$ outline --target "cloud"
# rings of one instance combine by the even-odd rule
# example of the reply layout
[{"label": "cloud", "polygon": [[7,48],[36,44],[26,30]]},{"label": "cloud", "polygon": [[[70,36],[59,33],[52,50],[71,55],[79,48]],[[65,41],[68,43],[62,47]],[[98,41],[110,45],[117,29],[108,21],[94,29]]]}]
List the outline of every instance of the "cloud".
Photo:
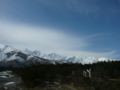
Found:
[{"label": "cloud", "polygon": [[69,3],[67,3],[67,8],[73,10],[77,12],[82,13],[88,14],[89,13],[96,12],[98,9],[97,5],[95,4],[94,0],[65,0]]},{"label": "cloud", "polygon": [[97,52],[83,51],[73,51],[75,50],[71,51],[72,50],[68,51],[63,51],[65,52],[58,51],[59,53],[63,53],[64,54],[69,53],[70,56],[76,55],[76,56],[89,57],[94,57],[98,58],[102,57],[114,59],[115,58],[119,56],[114,54],[118,51],[114,50],[116,51],[106,52]]},{"label": "cloud", "polygon": [[[38,49],[47,50],[52,52],[57,49],[59,50],[63,49],[65,50],[76,47],[83,47],[87,46],[87,43],[82,40],[82,39],[75,37],[67,35],[64,33],[60,32],[57,30],[45,28],[39,27],[34,27],[34,26],[18,24],[5,22],[3,24],[1,21],[0,34],[1,38],[0,40],[5,43],[8,44],[7,42],[10,42],[10,44],[15,45],[17,45],[21,47],[22,48],[28,46],[32,49]],[[22,45],[20,46],[19,44],[21,43]]]},{"label": "cloud", "polygon": [[[89,45],[92,43],[88,43],[89,39],[95,38],[96,37],[101,35],[99,34],[87,36],[79,36],[79,37],[72,35],[68,33],[62,32],[63,30],[62,31],[58,29],[49,28],[33,26],[29,25],[21,24],[22,23],[11,22],[3,21],[5,22],[0,22],[1,27],[0,28],[0,43],[3,44],[9,45],[14,47],[18,49],[22,49],[27,48],[33,50],[40,50],[42,52],[46,53],[50,53],[54,52],[65,56],[75,55],[86,56],[103,57],[114,57],[114,55],[116,51],[107,52],[97,53],[99,52],[84,51],[84,48],[89,47]],[[79,52],[78,50],[75,50],[75,48],[79,48]]]}]

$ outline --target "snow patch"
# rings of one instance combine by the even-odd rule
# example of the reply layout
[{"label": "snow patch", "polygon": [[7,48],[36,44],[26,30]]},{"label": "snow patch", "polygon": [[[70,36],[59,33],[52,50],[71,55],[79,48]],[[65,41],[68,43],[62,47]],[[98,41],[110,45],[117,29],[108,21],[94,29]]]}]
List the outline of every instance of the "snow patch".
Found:
[{"label": "snow patch", "polygon": [[16,83],[14,82],[9,82],[5,84],[3,85],[14,85]]},{"label": "snow patch", "polygon": [[6,76],[0,76],[0,78],[9,78]]},{"label": "snow patch", "polygon": [[13,55],[9,58],[5,60],[7,61],[11,61],[16,59],[16,60],[20,62],[24,62],[24,59],[18,56],[15,56],[18,54],[15,54]]}]

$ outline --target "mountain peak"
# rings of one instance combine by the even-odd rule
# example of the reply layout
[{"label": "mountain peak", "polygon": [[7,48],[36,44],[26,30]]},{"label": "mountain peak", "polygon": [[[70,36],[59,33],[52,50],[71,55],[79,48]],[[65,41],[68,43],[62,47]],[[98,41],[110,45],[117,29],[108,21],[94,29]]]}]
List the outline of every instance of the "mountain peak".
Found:
[{"label": "mountain peak", "polygon": [[[102,58],[88,57],[75,56],[71,56],[67,57],[66,56],[62,56],[56,53],[44,54],[37,50],[32,51],[26,48],[27,49],[25,49],[22,51],[20,52],[26,54],[27,55],[31,55],[43,58],[56,61],[64,60],[71,63],[91,63],[99,61],[105,61],[109,60],[106,58]],[[6,58],[4,58],[6,54],[7,56],[8,54],[6,53],[9,53],[11,54],[9,55],[13,55],[15,53],[11,53],[10,52],[13,51],[17,52],[21,50],[18,50],[14,48],[10,47],[12,46],[7,46],[0,44],[0,49],[1,57],[0,61],[2,58],[2,60]],[[11,60],[10,58],[9,60]]]}]

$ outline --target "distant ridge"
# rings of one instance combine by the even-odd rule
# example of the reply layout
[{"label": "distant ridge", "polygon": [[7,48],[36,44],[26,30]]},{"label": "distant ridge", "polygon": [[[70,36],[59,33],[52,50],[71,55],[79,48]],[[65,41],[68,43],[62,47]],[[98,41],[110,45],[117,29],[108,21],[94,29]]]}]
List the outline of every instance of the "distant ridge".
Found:
[{"label": "distant ridge", "polygon": [[10,46],[7,46],[0,44],[0,66],[3,66],[8,67],[10,66],[14,67],[29,66],[33,65],[46,64],[56,64],[71,63],[81,63],[83,64],[88,63],[92,63],[100,61],[108,61],[108,59],[106,58],[101,58],[89,57],[73,56],[68,57],[59,55],[59,54],[54,53],[48,54],[44,54],[37,50],[32,51],[28,49],[22,50],[22,51],[18,49],[16,49]]}]

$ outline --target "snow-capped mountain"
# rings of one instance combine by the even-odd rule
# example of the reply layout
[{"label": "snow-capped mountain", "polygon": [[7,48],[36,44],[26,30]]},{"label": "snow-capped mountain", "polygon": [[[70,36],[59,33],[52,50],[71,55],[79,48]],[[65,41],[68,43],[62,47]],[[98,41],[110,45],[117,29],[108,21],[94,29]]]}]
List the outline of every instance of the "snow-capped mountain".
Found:
[{"label": "snow-capped mountain", "polygon": [[52,60],[59,60],[64,59],[65,61],[66,57],[60,55],[55,53],[50,53],[52,54],[48,54],[45,58],[45,55],[44,58]]},{"label": "snow-capped mountain", "polygon": [[80,56],[74,56],[70,57],[67,57],[66,60],[70,63],[82,63],[83,62],[83,58]]},{"label": "snow-capped mountain", "polygon": [[39,51],[38,50],[32,51],[28,49],[22,50],[23,51],[14,48],[10,46],[7,46],[0,44],[0,66],[8,66],[17,67],[22,65],[27,66],[35,65],[44,64],[56,64],[71,63],[83,63],[81,64],[87,63],[91,63],[99,61],[106,61],[109,59],[105,58],[101,58],[89,57],[73,56],[68,57],[62,56],[58,54],[55,53],[47,54],[42,53]]},{"label": "snow-capped mountain", "polygon": [[46,54],[39,52],[41,51],[36,50],[32,51],[28,49],[24,49],[26,50],[23,50],[23,53],[29,54],[33,54],[32,55],[40,57],[51,60],[57,60],[66,59],[66,57],[60,55],[55,53]]},{"label": "snow-capped mountain", "polygon": [[56,62],[52,60],[49,60],[35,56],[30,54],[26,54],[22,52],[18,51],[12,51],[7,53],[6,52],[7,58],[5,59],[0,61],[0,66],[5,67],[28,67],[33,65],[48,64],[56,64]]},{"label": "snow-capped mountain", "polygon": [[18,50],[10,46],[7,46],[0,44],[0,52],[7,53],[12,51],[16,51]]},{"label": "snow-capped mountain", "polygon": [[98,61],[107,61],[112,59],[102,58],[98,58]]},{"label": "snow-capped mountain", "polygon": [[4,55],[4,53],[0,51],[0,61],[6,59],[7,57],[5,53]]},{"label": "snow-capped mountain", "polygon": [[14,51],[18,50],[9,46],[7,46],[0,44],[0,61],[6,59],[7,59],[7,57],[6,53],[13,51]]}]

